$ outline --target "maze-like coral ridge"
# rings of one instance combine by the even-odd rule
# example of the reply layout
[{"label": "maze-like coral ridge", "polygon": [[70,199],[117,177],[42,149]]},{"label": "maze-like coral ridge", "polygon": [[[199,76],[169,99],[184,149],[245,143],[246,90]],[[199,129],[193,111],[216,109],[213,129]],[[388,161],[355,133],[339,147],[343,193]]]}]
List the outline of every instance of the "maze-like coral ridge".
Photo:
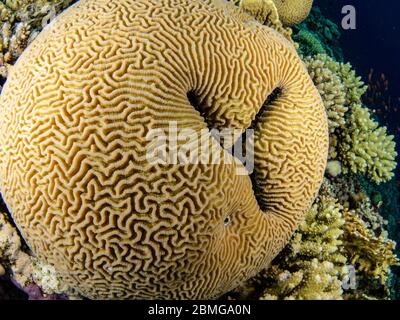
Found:
[{"label": "maze-like coral ridge", "polygon": [[[272,29],[244,19],[221,1],[177,0],[82,0],[68,9],[47,26],[24,52],[12,70],[0,98],[0,161],[1,193],[26,242],[40,259],[54,266],[63,281],[82,295],[92,298],[213,298],[229,290],[267,265],[284,246],[311,203],[321,182],[326,162],[328,144],[326,115],[319,95],[291,44]],[[237,175],[235,165],[222,162],[218,164],[158,164],[147,161],[146,154],[149,142],[145,138],[151,129],[168,129],[171,121],[176,121],[178,128],[190,128],[198,132],[209,127],[247,129],[258,112],[260,116],[255,125],[255,168],[254,177],[258,192],[255,198],[250,177]],[[215,152],[224,152],[207,131],[203,135]],[[281,93],[268,107],[262,105],[277,87]],[[189,104],[188,92],[195,96],[196,106]]]}]

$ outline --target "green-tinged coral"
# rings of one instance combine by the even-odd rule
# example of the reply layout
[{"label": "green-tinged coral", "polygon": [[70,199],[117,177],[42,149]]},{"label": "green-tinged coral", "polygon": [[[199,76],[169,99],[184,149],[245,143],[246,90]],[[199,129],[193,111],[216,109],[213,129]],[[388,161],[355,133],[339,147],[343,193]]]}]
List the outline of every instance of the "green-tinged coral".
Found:
[{"label": "green-tinged coral", "polygon": [[340,132],[339,157],[347,169],[354,173],[359,173],[367,175],[374,182],[379,183],[391,179],[394,175],[393,171],[396,166],[395,158],[397,154],[395,150],[395,143],[392,135],[387,135],[386,127],[380,127],[378,123],[371,119],[371,115],[368,109],[360,105],[355,105],[350,109],[345,128]]},{"label": "green-tinged coral", "polygon": [[[341,50],[339,41],[340,37],[339,27],[334,23],[323,16],[319,8],[314,6],[311,11],[307,19],[299,25],[293,27],[293,40],[299,45],[298,52],[304,56],[315,55],[321,53],[325,53],[332,57],[338,61],[343,61],[343,55]],[[322,48],[324,52],[321,52]]]},{"label": "green-tinged coral", "polygon": [[361,103],[361,96],[366,92],[367,86],[361,81],[361,77],[357,76],[350,63],[336,63],[332,58],[326,57],[328,66],[338,74],[344,87],[345,91],[345,103],[350,106],[352,105]]},{"label": "green-tinged coral", "polygon": [[268,285],[263,294],[263,299],[342,299],[342,281],[347,274],[346,263],[346,258],[341,251],[342,242],[340,239],[344,222],[341,212],[342,208],[333,197],[320,196],[307,214],[305,219],[296,232],[290,242],[281,254],[273,261],[273,265],[266,275],[265,281]]},{"label": "green-tinged coral", "polygon": [[294,38],[296,43],[301,44],[301,46],[299,50],[302,55],[309,56],[319,54],[326,54],[326,50],[323,44],[315,34],[307,30],[302,29],[294,36],[292,37]]},{"label": "green-tinged coral", "polygon": [[329,162],[328,160],[326,171],[331,177],[336,177],[341,174],[342,169],[341,168],[341,164],[339,161],[335,160],[330,160]]}]

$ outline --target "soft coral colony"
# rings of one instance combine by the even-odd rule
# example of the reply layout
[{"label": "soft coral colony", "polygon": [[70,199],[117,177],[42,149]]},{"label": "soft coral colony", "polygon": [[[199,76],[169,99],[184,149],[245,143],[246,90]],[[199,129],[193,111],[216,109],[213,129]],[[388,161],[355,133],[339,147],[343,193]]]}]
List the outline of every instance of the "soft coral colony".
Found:
[{"label": "soft coral colony", "polygon": [[[366,88],[349,64],[344,64],[328,54],[333,51],[323,46],[331,41],[317,31],[335,30],[331,21],[324,30],[319,10],[307,19],[318,17],[318,29],[311,30],[306,19],[312,7],[312,0],[80,1],[66,10],[41,32],[42,24],[51,10],[59,15],[72,1],[1,1],[2,26],[1,68],[4,79],[8,78],[1,95],[0,190],[9,210],[0,217],[0,271],[29,294],[39,298],[216,298],[227,293],[231,297],[261,299],[365,299],[390,297],[391,267],[398,264],[394,242],[388,238],[386,222],[380,214],[382,203],[371,200],[357,174],[379,185],[392,177],[396,163],[393,137],[380,127],[360,99]],[[149,128],[165,128],[165,119],[173,119],[198,131],[205,127],[245,129],[251,125],[255,129],[255,170],[252,181],[248,176],[235,176],[233,165],[148,166],[143,160],[145,140],[143,135]],[[355,272],[357,288],[343,289]],[[280,89],[264,109],[265,98]],[[186,100],[188,91],[195,96],[192,105]],[[137,19],[127,18],[131,10]]]}]

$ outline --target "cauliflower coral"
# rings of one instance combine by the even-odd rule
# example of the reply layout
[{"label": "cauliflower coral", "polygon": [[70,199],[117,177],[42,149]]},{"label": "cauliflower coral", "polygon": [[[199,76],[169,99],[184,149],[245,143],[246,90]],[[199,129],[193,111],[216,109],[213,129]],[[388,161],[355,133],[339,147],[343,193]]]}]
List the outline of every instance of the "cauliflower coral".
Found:
[{"label": "cauliflower coral", "polygon": [[353,173],[359,173],[367,175],[371,180],[377,183],[389,180],[394,176],[393,170],[396,166],[395,158],[397,155],[395,148],[394,136],[388,135],[386,127],[380,127],[378,123],[371,118],[371,114],[367,108],[360,105],[356,105],[351,108],[346,122],[346,126],[340,133],[339,156],[344,165]]}]

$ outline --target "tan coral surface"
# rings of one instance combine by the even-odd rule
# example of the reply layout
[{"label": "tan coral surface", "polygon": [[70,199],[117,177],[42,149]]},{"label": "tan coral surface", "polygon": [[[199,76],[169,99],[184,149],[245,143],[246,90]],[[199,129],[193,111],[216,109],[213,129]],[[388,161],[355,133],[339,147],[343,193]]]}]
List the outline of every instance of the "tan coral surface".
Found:
[{"label": "tan coral surface", "polygon": [[[325,167],[328,147],[327,119],[321,99],[292,45],[274,30],[243,18],[222,1],[176,0],[82,0],[65,11],[43,30],[17,61],[4,87],[0,100],[0,161],[1,193],[24,238],[38,258],[54,266],[63,281],[82,295],[92,298],[213,298],[229,290],[267,266],[286,243],[311,204],[319,188]],[[145,138],[151,129],[169,130],[172,120],[180,128],[190,128],[203,136],[217,155],[224,152],[206,128],[235,128],[243,130],[251,126],[255,129],[255,168],[253,180],[247,175],[236,175],[237,164],[228,164],[229,157],[217,164],[154,163],[145,158],[150,143]],[[274,99],[266,99],[277,87],[280,92]]]},{"label": "tan coral surface", "polygon": [[312,8],[313,0],[273,0],[277,8],[279,15],[280,19],[284,25],[289,26],[295,25],[300,23],[307,18]]}]

